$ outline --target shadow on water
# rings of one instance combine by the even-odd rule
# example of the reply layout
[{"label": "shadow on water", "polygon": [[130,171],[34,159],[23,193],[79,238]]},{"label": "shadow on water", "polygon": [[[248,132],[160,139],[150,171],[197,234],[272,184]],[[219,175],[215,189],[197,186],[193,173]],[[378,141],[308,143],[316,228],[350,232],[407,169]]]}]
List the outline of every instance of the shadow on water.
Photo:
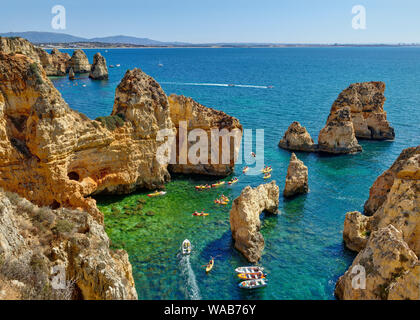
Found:
[{"label": "shadow on water", "polygon": [[304,216],[305,200],[306,202],[307,195],[300,195],[290,199],[284,199],[283,204],[283,214],[281,214],[291,222],[297,222],[301,220]]}]

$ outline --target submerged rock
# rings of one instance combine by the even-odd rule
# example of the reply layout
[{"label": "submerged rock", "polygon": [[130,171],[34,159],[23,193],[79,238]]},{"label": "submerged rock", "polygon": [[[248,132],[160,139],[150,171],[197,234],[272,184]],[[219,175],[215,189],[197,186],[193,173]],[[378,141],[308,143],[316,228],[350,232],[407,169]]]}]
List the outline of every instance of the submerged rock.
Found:
[{"label": "submerged rock", "polygon": [[[137,299],[131,267],[127,253],[123,250],[112,251],[109,247],[109,240],[103,226],[99,224],[86,212],[63,209],[54,210],[38,207],[26,200],[13,193],[6,193],[0,190],[0,253],[2,260],[0,267],[0,284],[10,284],[1,287],[14,289],[17,299],[49,299],[99,299],[104,300]],[[54,288],[54,274],[62,269],[63,274],[69,282],[59,289]]]},{"label": "submerged rock", "polygon": [[93,60],[93,64],[92,64],[89,76],[91,79],[100,80],[104,80],[108,79],[108,71],[106,61],[104,57],[99,53],[95,53]]},{"label": "submerged rock", "polygon": [[[365,248],[359,253],[348,270],[338,281],[335,289],[335,293],[338,298],[344,300],[392,300],[396,299],[407,300],[420,300],[420,283],[419,279],[420,263],[417,256],[409,247],[403,239],[401,232],[392,225],[389,225],[374,232],[367,243]],[[362,285],[362,280],[357,280],[356,276],[360,277],[365,272],[365,287],[360,288],[358,285]],[[364,272],[359,271],[362,267]]]},{"label": "submerged rock", "polygon": [[335,112],[343,108],[349,107],[356,137],[358,138],[378,140],[393,140],[395,137],[394,129],[389,124],[386,113],[383,107],[386,100],[384,95],[385,87],[385,83],[381,82],[365,82],[363,83],[356,83],[352,84],[339,95],[332,107],[332,112]]},{"label": "submerged rock", "polygon": [[310,135],[307,131],[305,127],[301,126],[300,123],[295,121],[289,127],[285,133],[283,137],[279,143],[279,147],[288,150],[296,151],[313,152],[317,150],[317,146],[314,142]]},{"label": "submerged rock", "polygon": [[[168,97],[169,101],[170,111],[171,118],[177,130],[176,145],[177,149],[176,164],[169,165],[169,170],[175,173],[196,174],[220,176],[229,176],[233,171],[235,160],[235,155],[238,154],[242,136],[242,126],[236,118],[230,116],[223,112],[206,107],[189,98],[172,94]],[[186,135],[179,134],[187,129],[188,133],[196,129],[203,130],[202,132],[208,146],[208,150],[206,154],[200,155],[200,163],[191,163],[190,159],[185,157],[196,142],[188,141]],[[221,139],[217,139],[218,145],[212,141],[212,132],[219,132],[227,138],[230,136],[234,137],[233,141]],[[183,122],[186,126],[180,126]],[[212,157],[212,152],[214,155],[214,160]],[[225,144],[227,141],[230,145]]]},{"label": "submerged rock", "polygon": [[353,153],[362,151],[362,147],[359,145],[355,135],[349,106],[336,110],[332,109],[327,121],[326,126],[320,131],[318,139],[318,145],[319,151],[324,152],[340,154],[341,153]]},{"label": "submerged rock", "polygon": [[165,142],[156,140],[159,129],[166,129],[174,134],[174,129],[170,119],[168,101],[162,89],[153,79],[137,69],[128,72],[117,88],[113,115],[92,121],[82,114],[69,108],[58,91],[47,77],[42,66],[23,55],[7,55],[0,53],[0,186],[9,191],[15,192],[41,206],[62,207],[74,209],[81,208],[92,214],[98,221],[102,222],[103,216],[96,207],[96,201],[89,196],[96,193],[129,193],[138,188],[156,189],[170,179],[166,163],[160,164],[156,158],[157,149]]},{"label": "submerged rock", "polygon": [[286,180],[285,188],[283,193],[284,197],[292,197],[299,194],[304,194],[309,192],[308,184],[308,168],[304,165],[303,161],[299,160],[293,152],[290,159]]},{"label": "submerged rock", "polygon": [[74,73],[78,74],[81,73],[89,73],[91,69],[91,66],[86,55],[82,50],[79,49],[74,51],[72,56],[69,62],[69,68],[73,69]]},{"label": "submerged rock", "polygon": [[235,248],[239,250],[251,263],[255,263],[260,259],[264,246],[264,239],[260,232],[261,225],[260,218],[260,214],[264,211],[275,214],[277,212],[279,204],[279,188],[273,180],[271,183],[258,186],[257,188],[246,187],[242,192],[240,196],[234,200],[230,214],[230,221],[232,236],[235,242]]}]

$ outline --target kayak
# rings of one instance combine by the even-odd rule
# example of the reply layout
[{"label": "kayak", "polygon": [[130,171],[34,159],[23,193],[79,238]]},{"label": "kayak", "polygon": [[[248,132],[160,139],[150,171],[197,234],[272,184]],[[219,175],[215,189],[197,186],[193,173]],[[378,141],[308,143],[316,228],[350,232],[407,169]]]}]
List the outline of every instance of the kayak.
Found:
[{"label": "kayak", "polygon": [[240,288],[248,289],[252,289],[261,288],[267,286],[267,281],[264,279],[259,279],[257,280],[249,280],[241,282],[239,285]]},{"label": "kayak", "polygon": [[246,173],[249,169],[249,167],[246,167],[243,169],[243,173]]},{"label": "kayak", "polygon": [[191,215],[196,216],[209,216],[209,214],[207,213],[200,213],[196,212]]},{"label": "kayak", "polygon": [[211,259],[207,265],[206,266],[206,273],[210,272],[212,269],[214,265],[214,259]]},{"label": "kayak", "polygon": [[264,177],[264,179],[268,179],[271,178],[271,174],[265,174]]},{"label": "kayak", "polygon": [[227,183],[230,185],[231,185],[236,183],[240,180],[236,178],[234,179],[233,179]]},{"label": "kayak", "polygon": [[213,188],[221,186],[225,184],[225,181],[220,181],[220,182],[213,184],[212,185]]},{"label": "kayak", "polygon": [[187,239],[185,239],[182,244],[182,252],[185,256],[186,255],[191,253],[191,244],[189,240]]},{"label": "kayak", "polygon": [[246,280],[259,279],[263,279],[267,276],[262,272],[257,272],[259,273],[246,273],[238,274],[238,277],[241,279]]},{"label": "kayak", "polygon": [[200,185],[201,186],[196,186],[194,187],[198,190],[202,190],[209,189],[212,187],[210,186],[208,186]]},{"label": "kayak", "polygon": [[268,173],[272,172],[272,168],[271,167],[267,167],[261,170],[263,173]]},{"label": "kayak", "polygon": [[222,201],[218,199],[217,198],[214,202],[217,204],[226,205],[228,204],[228,201]]},{"label": "kayak", "polygon": [[239,267],[235,269],[235,272],[240,274],[245,273],[255,273],[264,271],[264,269],[263,267],[255,266],[249,266],[247,267]]},{"label": "kayak", "polygon": [[153,193],[146,195],[149,197],[156,197],[161,195],[165,195],[167,193],[163,191],[157,191]]}]

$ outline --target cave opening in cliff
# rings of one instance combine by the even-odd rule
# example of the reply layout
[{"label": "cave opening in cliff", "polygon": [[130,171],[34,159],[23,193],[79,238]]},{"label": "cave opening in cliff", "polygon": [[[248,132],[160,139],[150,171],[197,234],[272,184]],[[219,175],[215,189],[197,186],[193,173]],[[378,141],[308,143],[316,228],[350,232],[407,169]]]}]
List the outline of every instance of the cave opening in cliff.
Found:
[{"label": "cave opening in cliff", "polygon": [[80,177],[78,173],[74,171],[72,171],[68,173],[68,178],[71,180],[75,181],[79,181],[80,179]]}]

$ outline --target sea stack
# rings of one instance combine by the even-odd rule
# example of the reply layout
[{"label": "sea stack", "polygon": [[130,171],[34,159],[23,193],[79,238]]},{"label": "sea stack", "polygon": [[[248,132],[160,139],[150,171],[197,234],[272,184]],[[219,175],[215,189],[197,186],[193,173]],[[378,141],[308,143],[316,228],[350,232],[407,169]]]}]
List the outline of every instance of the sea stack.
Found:
[{"label": "sea stack", "polygon": [[285,133],[283,137],[279,143],[279,147],[288,150],[294,151],[298,151],[311,152],[316,151],[317,147],[307,130],[299,122],[295,121],[289,127]]},{"label": "sea stack", "polygon": [[304,165],[303,161],[299,160],[294,153],[292,153],[289,164],[286,180],[285,188],[283,194],[287,198],[292,197],[296,195],[308,193],[309,188],[308,187],[308,168]]},{"label": "sea stack", "polygon": [[74,80],[75,78],[75,74],[72,67],[71,69],[70,67],[69,72],[69,80]]},{"label": "sea stack", "polygon": [[69,67],[74,69],[72,70],[77,74],[82,73],[89,73],[91,69],[91,66],[85,53],[81,50],[75,50],[69,62]]},{"label": "sea stack", "polygon": [[331,113],[333,113],[343,108],[349,107],[351,112],[351,117],[356,137],[361,139],[384,140],[393,140],[395,137],[394,129],[392,128],[387,120],[387,115],[384,109],[384,104],[386,100],[384,95],[385,89],[385,83],[381,82],[352,83],[348,88],[341,92],[332,107]]},{"label": "sea stack", "polygon": [[318,145],[319,151],[323,152],[339,154],[354,153],[362,151],[362,148],[359,144],[356,138],[353,125],[351,118],[351,111],[349,107],[344,107],[337,110],[333,108],[332,109],[328,118],[326,126],[320,131],[318,139]]},{"label": "sea stack", "polygon": [[93,64],[92,64],[89,76],[91,79],[98,80],[107,80],[108,78],[108,71],[107,67],[106,60],[100,53],[96,53],[94,56],[93,60]]},{"label": "sea stack", "polygon": [[241,252],[249,262],[254,263],[259,262],[264,246],[264,239],[260,231],[261,225],[260,218],[260,214],[265,211],[276,215],[279,204],[279,188],[273,180],[271,183],[258,186],[256,189],[249,186],[243,189],[241,195],[234,200],[230,214],[230,221],[232,236],[235,242],[235,248]]},{"label": "sea stack", "polygon": [[[419,191],[420,169],[420,146],[404,150],[391,168],[378,178],[371,189],[369,210],[375,210],[372,216],[366,216],[358,212],[350,212],[346,214],[344,225],[343,238],[346,245],[349,249],[359,252],[350,268],[337,282],[335,293],[339,299],[369,299],[384,300],[405,299],[420,300],[420,262],[418,258],[420,254],[420,217],[419,213],[420,201]],[[362,290],[354,288],[352,284],[354,276],[353,268],[362,266],[366,275],[366,289]]]}]

